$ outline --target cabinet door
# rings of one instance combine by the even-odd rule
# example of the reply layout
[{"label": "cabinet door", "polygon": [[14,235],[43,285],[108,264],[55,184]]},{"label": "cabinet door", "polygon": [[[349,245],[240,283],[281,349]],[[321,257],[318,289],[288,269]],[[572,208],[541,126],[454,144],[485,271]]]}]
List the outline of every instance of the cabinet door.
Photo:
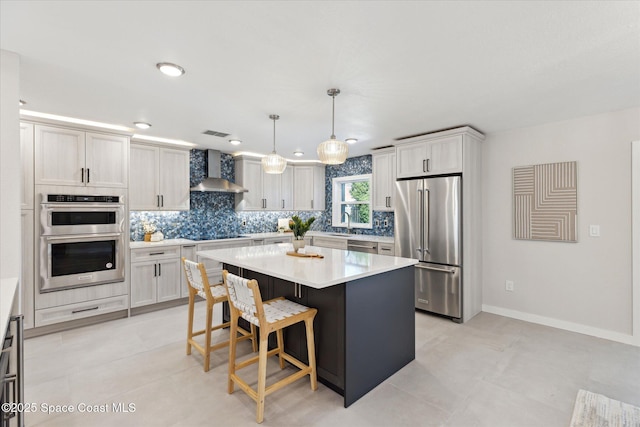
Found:
[{"label": "cabinet door", "polygon": [[85,133],[74,130],[48,126],[35,125],[35,178],[36,184],[47,185],[85,185]]},{"label": "cabinet door", "polygon": [[395,183],[392,182],[391,173],[391,167],[390,154],[372,155],[373,187],[373,210],[378,211],[388,211],[393,209],[390,206],[390,199],[391,190]]},{"label": "cabinet door", "polygon": [[295,166],[294,171],[294,187],[293,206],[294,210],[313,210],[313,184],[314,172],[312,166]]},{"label": "cabinet door", "polygon": [[326,187],[325,186],[325,166],[313,166],[313,186],[312,195],[313,193],[312,208],[314,210],[325,210]]},{"label": "cabinet door", "polygon": [[189,150],[183,150],[167,149],[161,148],[159,155],[159,186],[161,199],[160,206],[160,210],[189,210],[190,206],[190,175]]},{"label": "cabinet door", "polygon": [[87,172],[86,179],[88,186],[97,187],[103,187],[126,188],[128,183],[128,166],[129,141],[128,137],[95,133],[86,133],[86,151],[85,155]]},{"label": "cabinet door", "polygon": [[157,302],[173,300],[181,297],[180,264],[180,260],[164,260],[162,261],[158,261],[157,290]]},{"label": "cabinet door", "polygon": [[263,205],[266,210],[282,210],[281,187],[281,174],[271,174],[263,173],[263,195],[264,203]]},{"label": "cabinet door", "polygon": [[263,209],[263,176],[261,162],[243,159],[236,162],[236,182],[248,190],[248,192],[238,194],[236,200],[236,210],[259,210]]},{"label": "cabinet door", "polygon": [[416,142],[399,145],[396,147],[397,175],[398,178],[403,178],[420,176],[424,176],[427,170],[426,165],[426,161],[428,157],[428,145],[423,141]]},{"label": "cabinet door", "polygon": [[462,135],[458,135],[450,137],[435,140],[429,143],[430,147],[430,162],[428,170],[429,174],[436,174],[455,173],[462,172]]},{"label": "cabinet door", "polygon": [[34,328],[34,318],[35,314],[34,297],[35,288],[34,275],[34,267],[33,263],[34,257],[34,214],[33,210],[22,210],[21,215],[22,255],[22,259],[20,283],[21,299],[22,303],[21,312],[24,316],[24,329]]},{"label": "cabinet door", "polygon": [[294,170],[293,166],[289,165],[285,170],[281,176],[281,200],[282,198],[281,209],[284,210],[293,210],[293,206]]},{"label": "cabinet door", "polygon": [[33,209],[34,203],[34,125],[27,123],[20,123],[20,144],[21,154],[22,178],[20,183],[21,187],[21,209]]},{"label": "cabinet door", "polygon": [[152,304],[157,302],[157,288],[156,284],[157,268],[157,261],[144,261],[146,262],[131,263],[131,308]]},{"label": "cabinet door", "polygon": [[139,210],[144,211],[157,210],[159,206],[159,193],[158,182],[159,172],[158,168],[159,162],[159,148],[146,145],[131,144],[130,151],[130,187],[129,185],[130,210]]}]

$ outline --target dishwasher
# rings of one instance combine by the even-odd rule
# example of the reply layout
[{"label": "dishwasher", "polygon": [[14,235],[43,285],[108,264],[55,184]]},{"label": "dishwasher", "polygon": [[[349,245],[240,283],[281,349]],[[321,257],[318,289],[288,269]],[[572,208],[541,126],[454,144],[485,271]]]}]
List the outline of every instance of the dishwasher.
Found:
[{"label": "dishwasher", "polygon": [[378,246],[377,242],[365,242],[357,240],[347,240],[347,250],[354,251],[378,254]]}]

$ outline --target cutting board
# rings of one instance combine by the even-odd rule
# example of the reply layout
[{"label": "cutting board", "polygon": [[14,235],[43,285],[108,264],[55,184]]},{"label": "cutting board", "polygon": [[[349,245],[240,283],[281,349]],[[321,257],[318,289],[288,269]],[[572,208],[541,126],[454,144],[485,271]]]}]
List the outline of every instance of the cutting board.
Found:
[{"label": "cutting board", "polygon": [[309,258],[324,258],[324,255],[319,254],[315,253],[301,253],[290,251],[286,252],[286,254],[290,256],[302,257]]}]

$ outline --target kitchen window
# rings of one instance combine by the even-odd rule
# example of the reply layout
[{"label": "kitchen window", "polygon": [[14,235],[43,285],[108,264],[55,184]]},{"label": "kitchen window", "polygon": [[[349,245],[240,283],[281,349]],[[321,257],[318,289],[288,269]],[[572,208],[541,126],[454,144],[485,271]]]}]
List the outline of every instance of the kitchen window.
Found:
[{"label": "kitchen window", "polygon": [[334,178],[332,182],[332,227],[338,227],[365,228],[372,228],[371,180],[371,174]]}]

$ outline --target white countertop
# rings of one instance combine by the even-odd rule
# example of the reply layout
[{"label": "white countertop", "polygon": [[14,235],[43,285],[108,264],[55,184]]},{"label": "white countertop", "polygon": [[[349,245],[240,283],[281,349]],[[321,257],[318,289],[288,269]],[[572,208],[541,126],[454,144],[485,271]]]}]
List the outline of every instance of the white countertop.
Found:
[{"label": "white countertop", "polygon": [[419,260],[413,259],[310,246],[304,248],[307,253],[316,253],[324,255],[324,259],[314,258],[306,258],[286,255],[286,251],[293,251],[292,244],[288,243],[279,244],[199,251],[197,255],[261,273],[318,289],[410,266],[417,264]]},{"label": "white countertop", "polygon": [[[147,242],[141,241],[129,242],[130,249],[136,249],[153,247],[172,246],[177,246],[212,242],[246,240],[285,237],[293,237],[291,233],[265,232],[267,233],[256,233],[242,234],[243,238],[216,239],[212,240],[193,240],[180,238],[174,239],[167,239],[157,242]],[[394,243],[394,238],[385,236],[357,235],[338,235],[341,233],[333,233],[313,231],[309,231],[306,236],[316,236],[329,237],[338,239],[368,241],[386,243]]]},{"label": "white countertop", "polygon": [[18,278],[6,278],[0,280],[0,332],[3,338],[12,314],[12,309],[15,297],[16,297],[19,285],[19,281]]}]

